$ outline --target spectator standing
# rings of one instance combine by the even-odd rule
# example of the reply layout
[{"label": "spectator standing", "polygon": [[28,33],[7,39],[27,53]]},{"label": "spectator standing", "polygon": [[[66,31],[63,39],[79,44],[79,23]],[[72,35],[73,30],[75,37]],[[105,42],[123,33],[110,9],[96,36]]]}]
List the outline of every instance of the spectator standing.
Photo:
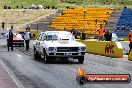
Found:
[{"label": "spectator standing", "polygon": [[129,54],[132,48],[132,31],[131,31],[128,36],[129,38],[129,42],[130,42],[129,46],[130,50],[129,48]]},{"label": "spectator standing", "polygon": [[85,40],[86,38],[86,33],[84,33],[84,30],[82,33],[81,40]]},{"label": "spectator standing", "polygon": [[102,25],[101,23],[100,25],[100,29],[96,30],[95,33],[98,31],[99,33],[98,37],[99,35],[99,39],[97,40],[102,41],[104,40],[105,29]]},{"label": "spectator standing", "polygon": [[107,41],[111,41],[112,39],[112,34],[110,30],[111,29],[106,29],[104,36],[106,42]]},{"label": "spectator standing", "polygon": [[7,37],[7,41],[8,51],[10,50],[10,46],[12,51],[13,51],[13,36],[14,36],[11,29],[10,29],[8,34]]},{"label": "spectator standing", "polygon": [[28,31],[27,28],[25,34],[24,32],[24,37],[26,45],[26,49],[28,52],[29,48],[29,43],[31,38],[31,34],[29,29]]},{"label": "spectator standing", "polygon": [[5,23],[5,22],[2,22],[2,28],[4,31]]}]

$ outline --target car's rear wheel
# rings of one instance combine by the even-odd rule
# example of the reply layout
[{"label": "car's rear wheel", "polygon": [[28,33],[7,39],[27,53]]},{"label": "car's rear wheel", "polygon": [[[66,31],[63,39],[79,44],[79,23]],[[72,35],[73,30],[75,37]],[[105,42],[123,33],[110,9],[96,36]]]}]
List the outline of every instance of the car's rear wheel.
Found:
[{"label": "car's rear wheel", "polygon": [[35,60],[40,59],[40,56],[34,47],[34,58],[37,59]]},{"label": "car's rear wheel", "polygon": [[84,59],[84,56],[82,56],[78,57],[78,59],[79,63],[83,63]]}]

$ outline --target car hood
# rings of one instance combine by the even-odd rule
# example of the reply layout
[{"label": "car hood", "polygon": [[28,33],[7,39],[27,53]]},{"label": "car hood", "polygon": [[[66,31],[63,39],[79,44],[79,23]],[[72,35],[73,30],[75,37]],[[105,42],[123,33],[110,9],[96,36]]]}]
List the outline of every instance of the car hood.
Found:
[{"label": "car hood", "polygon": [[83,43],[75,41],[76,40],[58,40],[56,41],[47,41],[43,44],[45,44],[49,47],[86,47]]}]

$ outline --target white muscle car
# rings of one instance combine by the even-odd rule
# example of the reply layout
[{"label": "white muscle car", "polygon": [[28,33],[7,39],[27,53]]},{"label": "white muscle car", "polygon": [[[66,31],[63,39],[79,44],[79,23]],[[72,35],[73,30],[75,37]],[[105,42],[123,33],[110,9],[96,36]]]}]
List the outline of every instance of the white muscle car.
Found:
[{"label": "white muscle car", "polygon": [[39,36],[35,41],[33,45],[34,49],[34,57],[35,59],[44,58],[45,62],[51,61],[51,59],[60,58],[69,59],[67,58],[79,59],[77,60],[81,63],[83,63],[84,59],[84,57],[86,50],[86,46],[83,44],[79,42],[77,42],[71,33],[66,31],[44,31],[46,32],[41,32],[39,35]]}]

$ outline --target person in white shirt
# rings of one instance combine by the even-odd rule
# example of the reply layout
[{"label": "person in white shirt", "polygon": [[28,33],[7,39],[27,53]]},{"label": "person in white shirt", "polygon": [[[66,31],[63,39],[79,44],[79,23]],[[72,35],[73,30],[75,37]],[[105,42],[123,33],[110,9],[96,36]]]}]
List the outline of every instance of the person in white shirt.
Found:
[{"label": "person in white shirt", "polygon": [[29,43],[31,38],[31,34],[29,30],[27,29],[25,33],[24,32],[24,37],[26,45],[26,49],[28,52],[29,48]]}]

